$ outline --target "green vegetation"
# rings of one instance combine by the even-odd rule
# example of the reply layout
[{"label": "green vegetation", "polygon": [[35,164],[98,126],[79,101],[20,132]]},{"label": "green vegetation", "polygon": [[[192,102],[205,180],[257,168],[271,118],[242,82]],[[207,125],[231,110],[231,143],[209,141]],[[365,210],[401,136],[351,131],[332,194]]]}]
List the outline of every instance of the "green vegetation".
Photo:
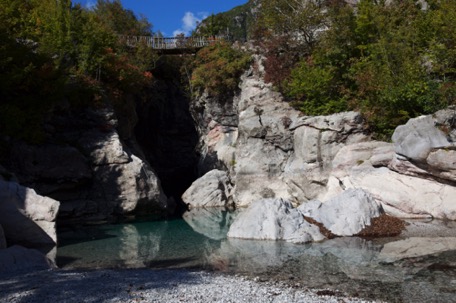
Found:
[{"label": "green vegetation", "polygon": [[[265,80],[272,83],[296,108],[309,115],[329,114],[347,110],[359,110],[364,114],[372,129],[382,138],[388,138],[396,126],[417,115],[429,114],[456,102],[456,0],[428,0],[425,8],[415,0],[393,0],[386,3],[381,0],[362,0],[354,7],[341,0],[310,1],[298,0],[251,0],[227,12],[209,17],[198,26],[194,35],[212,36],[225,33],[227,28],[235,40],[254,39],[265,56]],[[0,134],[38,141],[43,139],[42,124],[59,102],[68,102],[72,106],[96,106],[108,99],[119,108],[125,95],[138,93],[153,84],[152,72],[158,56],[150,48],[141,44],[133,48],[126,46],[118,37],[124,35],[152,35],[151,24],[145,19],[122,7],[120,0],[99,0],[91,11],[72,4],[71,0],[0,0]],[[250,56],[225,43],[217,43],[199,51],[195,57],[164,61],[174,64],[173,72],[180,68],[193,93],[200,93],[204,90],[214,96],[229,95],[236,91],[240,76],[250,62]]]},{"label": "green vegetation", "polygon": [[241,75],[247,68],[251,61],[251,56],[244,52],[234,49],[228,42],[220,42],[207,47],[198,52],[193,63],[194,68],[192,74],[190,82],[193,92],[200,93],[205,90],[211,95],[215,96],[228,95],[233,95],[238,88],[239,80]]},{"label": "green vegetation", "polygon": [[0,0],[0,41],[0,134],[21,138],[34,142],[43,141],[42,123],[51,112],[53,107],[59,102],[70,101],[71,106],[96,106],[106,95],[113,103],[120,102],[125,94],[139,91],[151,83],[152,75],[148,71],[156,55],[148,48],[142,45],[132,49],[119,41],[119,35],[152,35],[150,24],[143,18],[139,19],[130,11],[123,8],[119,0],[99,0],[92,10],[85,9],[78,5],[74,6],[70,0],[30,0],[26,1]]},{"label": "green vegetation", "polygon": [[201,22],[193,34],[196,36],[212,36],[229,34],[233,40],[246,41],[251,37],[253,26],[255,18],[254,13],[256,4],[255,1],[249,1],[248,3],[238,6],[227,12],[209,16],[209,17]]},{"label": "green vegetation", "polygon": [[263,1],[256,31],[258,40],[267,38],[261,44],[266,51],[266,78],[288,97],[294,106],[309,115],[328,114],[352,109],[362,111],[374,131],[382,138],[388,138],[396,126],[417,115],[428,114],[456,102],[456,0],[429,0],[426,10],[415,0],[397,0],[385,5],[385,1],[361,0],[355,8],[342,1],[319,1],[271,0]]}]

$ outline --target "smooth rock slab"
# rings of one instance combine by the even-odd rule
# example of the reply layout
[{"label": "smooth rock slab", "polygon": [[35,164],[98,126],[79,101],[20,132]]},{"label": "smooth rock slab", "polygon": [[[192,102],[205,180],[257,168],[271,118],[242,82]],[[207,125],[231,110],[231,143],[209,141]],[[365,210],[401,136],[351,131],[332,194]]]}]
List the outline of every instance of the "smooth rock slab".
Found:
[{"label": "smooth rock slab", "polygon": [[382,204],[384,211],[393,216],[405,218],[427,218],[432,217],[440,219],[456,220],[456,187],[435,181],[401,174],[384,167],[377,168],[382,150],[386,152],[389,156],[379,162],[384,164],[391,154],[387,143],[373,142],[350,145],[342,148],[333,161],[333,168],[328,183],[328,190],[324,200],[327,200],[350,188],[360,188],[370,193],[377,202]]},{"label": "smooth rock slab", "polygon": [[361,189],[348,189],[341,194],[323,203],[317,200],[302,204],[298,209],[304,216],[309,217],[321,223],[334,234],[340,236],[352,236],[357,234],[362,231],[365,227],[371,225],[371,219],[378,217],[383,212],[381,206],[377,204],[373,197],[365,191]]},{"label": "smooth rock slab", "polygon": [[436,254],[448,251],[456,251],[456,237],[412,237],[407,239],[388,243],[384,245],[378,258],[384,262],[393,262],[408,258],[413,258]]},{"label": "smooth rock slab", "polygon": [[241,212],[231,226],[227,237],[234,238],[268,240],[283,240],[294,243],[303,243],[315,241],[321,241],[326,238],[320,232],[318,227],[307,222],[299,211],[295,208],[293,208],[290,202],[279,199],[266,199],[253,202],[245,211]]},{"label": "smooth rock slab", "polygon": [[226,172],[219,170],[212,170],[194,182],[192,184],[185,192],[182,196],[182,200],[189,205],[190,208],[207,207],[224,207],[232,204],[232,186],[229,178]]}]

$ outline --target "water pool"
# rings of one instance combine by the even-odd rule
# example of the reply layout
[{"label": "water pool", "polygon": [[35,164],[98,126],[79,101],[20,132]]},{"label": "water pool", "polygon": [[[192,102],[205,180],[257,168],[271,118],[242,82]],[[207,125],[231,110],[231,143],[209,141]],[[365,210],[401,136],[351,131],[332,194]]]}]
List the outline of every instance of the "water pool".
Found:
[{"label": "water pool", "polygon": [[396,302],[456,302],[456,224],[452,222],[412,222],[402,235],[394,238],[368,239],[353,237],[338,238],[318,243],[299,245],[281,242],[226,239],[226,233],[235,214],[221,210],[196,210],[184,215],[184,219],[147,221],[66,228],[59,231],[59,246],[57,252],[57,262],[60,267],[69,269],[90,268],[139,268],[143,267],[160,268],[199,268],[247,275],[266,280],[282,280],[294,287],[328,289],[366,298]]}]

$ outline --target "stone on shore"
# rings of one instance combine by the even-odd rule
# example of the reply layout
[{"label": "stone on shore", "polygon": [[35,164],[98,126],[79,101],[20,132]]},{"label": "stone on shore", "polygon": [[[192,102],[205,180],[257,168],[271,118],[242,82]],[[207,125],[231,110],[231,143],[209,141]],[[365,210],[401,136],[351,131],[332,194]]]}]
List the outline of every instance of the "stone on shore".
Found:
[{"label": "stone on shore", "polygon": [[30,247],[44,245],[55,245],[57,241],[55,222],[59,208],[59,202],[50,198],[38,195],[33,189],[24,187],[14,182],[8,182],[0,181],[0,224],[2,225],[6,239],[9,244],[18,244]]},{"label": "stone on shore", "polygon": [[289,201],[285,201],[281,199],[264,199],[253,202],[247,209],[240,213],[231,226],[227,237],[234,238],[248,239],[269,240],[282,240],[294,243],[304,243],[316,241],[321,241],[326,238],[320,232],[318,227],[307,222],[302,215]]},{"label": "stone on shore", "polygon": [[190,208],[209,207],[227,207],[232,205],[232,186],[229,178],[226,172],[219,170],[212,170],[195,181],[185,192],[182,196],[182,200],[189,205]]},{"label": "stone on shore", "polygon": [[352,236],[357,234],[362,231],[365,227],[371,225],[371,220],[379,216],[383,211],[380,205],[378,205],[371,195],[362,189],[349,189],[322,204],[318,199],[303,204],[297,208],[304,216],[309,217],[322,224],[335,235],[340,236]]}]

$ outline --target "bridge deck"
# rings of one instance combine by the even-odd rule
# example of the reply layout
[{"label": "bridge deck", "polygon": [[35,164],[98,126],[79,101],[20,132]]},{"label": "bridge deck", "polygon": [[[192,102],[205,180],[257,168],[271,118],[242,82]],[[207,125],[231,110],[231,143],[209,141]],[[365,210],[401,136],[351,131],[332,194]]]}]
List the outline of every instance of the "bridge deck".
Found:
[{"label": "bridge deck", "polygon": [[225,36],[203,37],[175,37],[171,38],[165,37],[141,36],[121,36],[120,39],[126,44],[131,47],[135,47],[139,44],[143,43],[149,47],[157,50],[170,51],[172,50],[177,51],[181,50],[186,51],[199,49],[225,39]]}]

